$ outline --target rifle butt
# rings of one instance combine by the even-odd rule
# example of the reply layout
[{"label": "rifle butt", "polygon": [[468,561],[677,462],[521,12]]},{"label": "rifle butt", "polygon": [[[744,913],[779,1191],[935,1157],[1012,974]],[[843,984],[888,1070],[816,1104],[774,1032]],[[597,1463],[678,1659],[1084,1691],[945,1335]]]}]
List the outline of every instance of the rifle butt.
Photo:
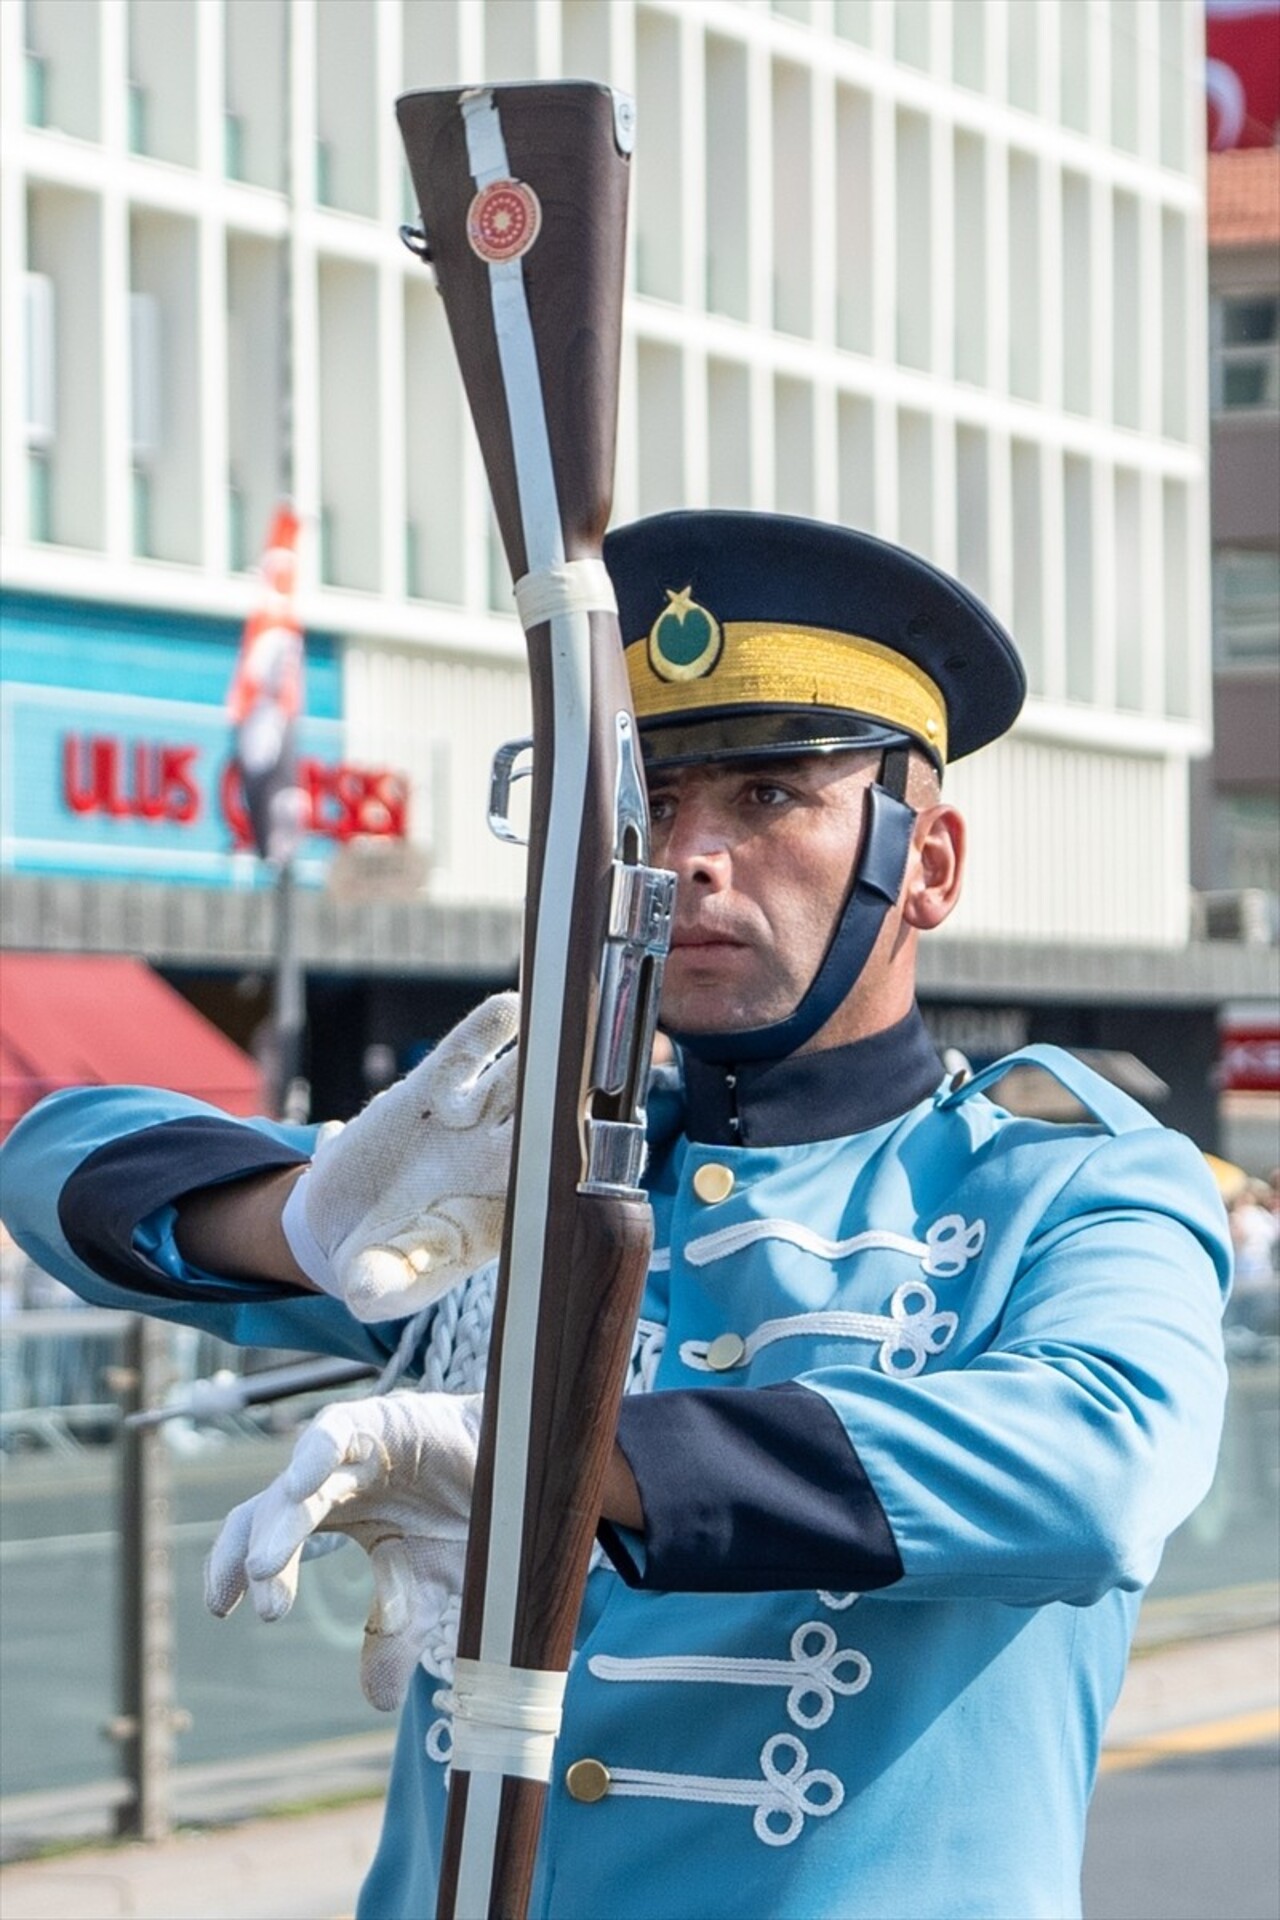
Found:
[{"label": "rifle butt", "polygon": [[[514,579],[546,564],[546,556],[531,550],[527,489],[522,492],[516,426],[503,398],[514,385],[492,317],[494,294],[489,265],[474,249],[468,215],[496,156],[512,181],[535,196],[536,240],[519,256],[522,288],[538,356],[531,380],[522,380],[519,405],[541,407],[555,475],[558,516],[568,559],[598,556],[609,516],[613,481],[630,163],[619,97],[599,83],[567,82],[405,94],[397,102],[397,117],[488,478],[496,516]],[[483,93],[491,97],[502,141],[485,143],[476,133],[479,115],[465,113]]]}]

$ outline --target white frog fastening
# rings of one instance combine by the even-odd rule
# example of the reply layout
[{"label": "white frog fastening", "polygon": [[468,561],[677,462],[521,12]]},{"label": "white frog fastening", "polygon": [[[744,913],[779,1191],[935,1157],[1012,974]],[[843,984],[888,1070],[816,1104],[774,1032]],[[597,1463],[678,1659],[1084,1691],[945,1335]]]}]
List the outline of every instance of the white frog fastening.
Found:
[{"label": "white frog fastening", "polygon": [[620,1657],[596,1654],[587,1661],[592,1677],[611,1682],[689,1683],[787,1687],[787,1716],[799,1727],[812,1731],[826,1724],[834,1710],[836,1696],[851,1697],[861,1692],[871,1680],[871,1663],[861,1651],[839,1647],[834,1629],[824,1622],[810,1621],[797,1628],[790,1641],[791,1660],[718,1656]]},{"label": "white frog fastening", "polygon": [[842,1805],[846,1789],[836,1775],[825,1769],[810,1769],[808,1751],[797,1737],[783,1733],[772,1736],[760,1751],[760,1780],[731,1778],[609,1767],[606,1796],[672,1799],[686,1802],[753,1807],[754,1834],[766,1845],[780,1847],[793,1843],[800,1835],[806,1818],[826,1818]]},{"label": "white frog fastening", "polygon": [[[806,1313],[767,1321],[742,1339],[738,1367],[747,1367],[762,1348],[787,1338],[879,1340],[878,1363],[885,1372],[909,1378],[922,1370],[928,1358],[944,1351],[956,1334],[959,1322],[956,1312],[938,1310],[934,1292],[922,1281],[907,1281],[893,1293],[888,1315],[831,1310]],[[708,1356],[715,1341],[698,1339],[681,1342],[679,1360],[692,1371],[710,1372],[725,1371],[723,1364],[714,1366]]]},{"label": "white frog fastening", "polygon": [[984,1248],[987,1227],[984,1221],[967,1222],[961,1214],[948,1214],[930,1226],[922,1240],[887,1229],[870,1229],[839,1241],[820,1235],[801,1222],[780,1218],[741,1221],[691,1239],[684,1248],[684,1259],[691,1265],[702,1266],[737,1253],[764,1239],[778,1240],[831,1263],[869,1250],[898,1252],[918,1258],[925,1274],[944,1279],[959,1277]]}]

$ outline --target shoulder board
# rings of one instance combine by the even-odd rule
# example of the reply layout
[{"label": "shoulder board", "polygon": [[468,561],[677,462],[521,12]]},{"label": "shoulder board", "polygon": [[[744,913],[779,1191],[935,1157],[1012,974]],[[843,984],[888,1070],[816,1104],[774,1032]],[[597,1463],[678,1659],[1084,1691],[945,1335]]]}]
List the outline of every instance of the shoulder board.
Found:
[{"label": "shoulder board", "polygon": [[958,1089],[945,1095],[939,1103],[941,1108],[953,1108],[1005,1077],[1014,1067],[1033,1066],[1047,1073],[1076,1098],[1085,1109],[1114,1137],[1163,1125],[1127,1093],[1106,1080],[1064,1048],[1036,1044],[1003,1057],[964,1082]]}]

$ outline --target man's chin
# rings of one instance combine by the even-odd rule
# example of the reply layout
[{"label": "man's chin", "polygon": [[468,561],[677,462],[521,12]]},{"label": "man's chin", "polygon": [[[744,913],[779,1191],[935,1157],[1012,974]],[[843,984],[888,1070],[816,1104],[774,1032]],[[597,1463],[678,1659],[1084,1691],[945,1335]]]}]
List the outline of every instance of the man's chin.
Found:
[{"label": "man's chin", "polygon": [[718,994],[681,995],[679,1002],[672,1006],[664,996],[660,1019],[661,1029],[668,1033],[697,1037],[746,1032],[769,1026],[786,1017],[792,1008],[776,1011],[769,1005],[756,1007],[740,1002],[729,1002],[722,992]]}]

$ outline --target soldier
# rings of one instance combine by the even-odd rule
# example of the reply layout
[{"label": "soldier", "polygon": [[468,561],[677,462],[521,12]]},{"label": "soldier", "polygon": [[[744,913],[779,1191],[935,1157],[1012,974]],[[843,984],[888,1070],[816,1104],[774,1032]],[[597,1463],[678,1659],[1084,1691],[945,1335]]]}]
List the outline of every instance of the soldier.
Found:
[{"label": "soldier", "polygon": [[[590,1576],[544,1827],[533,1911],[562,1919],[1062,1915],[1077,1913],[1086,1805],[1142,1593],[1172,1532],[1211,1484],[1226,1388],[1219,1325],[1230,1260],[1222,1208],[1197,1151],[1065,1053],[1036,1047],[974,1077],[945,1076],[914,1001],[917,940],[953,911],[964,871],[964,825],[940,787],[945,766],[1008,729],[1025,687],[1013,644],[973,595],[913,555],[848,530],[749,514],[673,514],[618,531],[607,542],[648,772],[656,858],[679,876],[662,1017],[676,1060],[655,1077],[648,1174],[656,1243],[599,1529],[607,1558]],[[377,1588],[362,1668],[371,1698],[404,1707],[382,1841],[361,1902],[368,1920],[422,1915],[432,1902],[448,1759],[447,1680],[483,1371],[456,1330],[483,1319],[507,1167],[516,1009],[510,996],[482,1007],[410,1078],[322,1143],[282,1126],[238,1123],[165,1093],[105,1089],[57,1096],[23,1122],[6,1152],[13,1231],[33,1255],[93,1300],[193,1321],[234,1339],[389,1359],[406,1388],[326,1409],[279,1480],[229,1518],[209,1564],[210,1604],[225,1613],[247,1589],[266,1618],[288,1610],[303,1544],[316,1529],[350,1534],[371,1549]],[[1016,1063],[1033,1064],[1069,1087],[1091,1119],[1061,1127],[1012,1117],[986,1091]]]}]

